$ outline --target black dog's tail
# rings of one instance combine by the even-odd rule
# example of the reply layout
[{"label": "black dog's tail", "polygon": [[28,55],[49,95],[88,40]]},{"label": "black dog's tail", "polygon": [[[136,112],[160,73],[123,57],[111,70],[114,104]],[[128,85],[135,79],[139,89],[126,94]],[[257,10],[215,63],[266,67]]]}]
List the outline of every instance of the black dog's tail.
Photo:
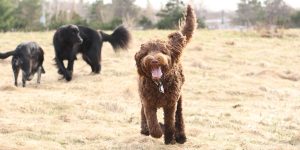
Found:
[{"label": "black dog's tail", "polygon": [[14,55],[15,51],[13,51],[15,50],[4,53],[0,53],[0,59],[5,59],[10,56]]},{"label": "black dog's tail", "polygon": [[112,45],[115,52],[119,49],[126,49],[126,51],[129,47],[129,44],[131,40],[131,35],[129,31],[123,26],[121,25],[115,29],[111,35],[105,33],[101,31],[99,32],[101,35],[103,39],[103,41],[108,41]]}]

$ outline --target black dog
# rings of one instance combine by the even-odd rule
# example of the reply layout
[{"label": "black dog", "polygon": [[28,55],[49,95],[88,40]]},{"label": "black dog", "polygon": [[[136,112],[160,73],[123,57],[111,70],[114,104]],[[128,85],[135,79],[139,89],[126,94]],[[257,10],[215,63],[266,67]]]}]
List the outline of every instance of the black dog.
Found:
[{"label": "black dog", "polygon": [[17,81],[20,68],[22,71],[22,86],[25,87],[26,85],[26,80],[29,81],[31,80],[36,72],[38,73],[37,83],[39,84],[41,79],[41,73],[45,73],[45,71],[43,67],[44,55],[43,49],[36,43],[34,42],[30,42],[26,43],[22,43],[20,45],[19,44],[15,50],[4,53],[0,53],[0,59],[4,59],[10,56],[13,56],[12,61],[12,67],[14,74],[15,82],[15,86],[19,85],[18,84]]},{"label": "black dog", "polygon": [[[115,51],[120,48],[123,49],[127,49],[129,43],[131,39],[131,36],[129,32],[125,27],[121,26],[115,29],[111,35],[106,34],[102,31],[98,32],[90,28],[82,26],[70,25],[64,25],[58,29],[54,35],[53,42],[55,50],[55,58],[56,64],[58,68],[58,73],[62,75],[69,82],[72,78],[74,62],[76,59],[76,54],[81,53],[83,58],[85,62],[91,66],[92,72],[96,73],[100,73],[101,69],[101,51],[103,42],[109,41],[113,47]],[[66,69],[63,60],[69,61]]]}]

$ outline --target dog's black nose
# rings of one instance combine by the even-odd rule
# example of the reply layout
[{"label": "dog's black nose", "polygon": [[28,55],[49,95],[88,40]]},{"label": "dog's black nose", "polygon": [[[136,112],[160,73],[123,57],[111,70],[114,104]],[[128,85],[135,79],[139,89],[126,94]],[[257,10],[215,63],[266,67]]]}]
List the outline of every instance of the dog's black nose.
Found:
[{"label": "dog's black nose", "polygon": [[152,60],[151,63],[153,65],[157,65],[159,63],[158,60]]}]

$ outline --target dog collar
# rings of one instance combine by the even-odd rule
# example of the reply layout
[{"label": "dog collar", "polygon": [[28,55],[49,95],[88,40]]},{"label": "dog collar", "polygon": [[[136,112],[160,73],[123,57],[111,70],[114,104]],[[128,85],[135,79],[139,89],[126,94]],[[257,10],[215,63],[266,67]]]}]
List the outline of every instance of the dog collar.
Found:
[{"label": "dog collar", "polygon": [[157,82],[158,81],[154,81],[154,82],[158,87],[159,92],[164,93],[164,89],[163,85],[161,81]]}]

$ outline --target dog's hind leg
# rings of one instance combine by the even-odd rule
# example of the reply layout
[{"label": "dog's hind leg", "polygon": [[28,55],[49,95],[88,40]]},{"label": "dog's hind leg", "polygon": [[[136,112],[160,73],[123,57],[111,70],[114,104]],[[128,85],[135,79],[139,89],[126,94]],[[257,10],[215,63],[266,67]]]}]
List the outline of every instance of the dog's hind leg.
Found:
[{"label": "dog's hind leg", "polygon": [[45,67],[41,66],[41,73],[45,74],[46,73],[44,68]]},{"label": "dog's hind leg", "polygon": [[89,50],[85,53],[85,57],[88,57],[86,58],[89,62],[88,63],[91,67],[92,68],[92,72],[96,73],[100,73],[101,69],[101,51],[102,43],[97,43],[99,42],[95,43],[94,43]]},{"label": "dog's hind leg", "polygon": [[15,83],[14,81],[15,86],[18,86],[18,77],[20,69],[20,67],[18,66],[13,65],[13,68],[12,66],[14,75]]},{"label": "dog's hind leg", "polygon": [[22,86],[25,87],[26,87],[26,82],[27,76],[26,78],[26,74],[23,70],[22,75]]},{"label": "dog's hind leg", "polygon": [[99,55],[98,57],[96,53],[96,55],[91,53],[91,52],[87,54],[87,56],[90,61],[90,65],[92,69],[92,72],[96,73],[100,73],[101,69],[101,66],[99,62]]},{"label": "dog's hind leg", "polygon": [[142,105],[141,112],[141,134],[148,136],[149,134],[149,130],[146,119],[144,111],[144,107]]},{"label": "dog's hind leg", "polygon": [[82,57],[85,62],[91,67],[92,71],[93,72],[94,72],[94,68],[91,66],[93,66],[90,59],[89,58],[86,54],[82,54]]},{"label": "dog's hind leg", "polygon": [[182,144],[186,142],[186,137],[184,129],[184,122],[182,112],[182,97],[181,95],[177,103],[176,118],[175,125],[176,129],[175,138],[176,138],[176,142]]},{"label": "dog's hind leg", "polygon": [[37,83],[40,84],[41,77],[42,71],[43,69],[41,65],[38,69],[37,73],[38,75],[37,79]]}]

